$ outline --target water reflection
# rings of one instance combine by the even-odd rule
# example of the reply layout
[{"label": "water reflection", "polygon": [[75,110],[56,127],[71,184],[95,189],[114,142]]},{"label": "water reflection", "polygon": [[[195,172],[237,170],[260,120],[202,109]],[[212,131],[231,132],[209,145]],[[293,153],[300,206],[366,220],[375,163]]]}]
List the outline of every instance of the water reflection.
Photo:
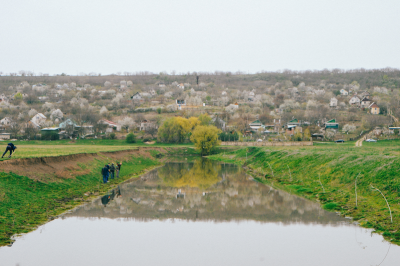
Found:
[{"label": "water reflection", "polygon": [[230,164],[224,164],[204,159],[192,162],[180,163],[169,163],[144,175],[138,180],[123,184],[108,194],[65,215],[65,216],[101,218],[102,217],[146,220],[176,218],[190,220],[211,220],[216,221],[239,220],[255,220],[265,222],[333,224],[341,223],[346,220],[334,214],[322,210],[318,204],[290,194],[253,181],[240,167]]}]

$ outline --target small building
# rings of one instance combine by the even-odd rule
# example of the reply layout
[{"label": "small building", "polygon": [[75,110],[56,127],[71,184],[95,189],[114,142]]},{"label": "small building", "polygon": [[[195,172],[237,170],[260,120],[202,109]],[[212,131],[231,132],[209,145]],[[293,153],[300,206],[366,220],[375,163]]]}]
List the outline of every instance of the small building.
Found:
[{"label": "small building", "polygon": [[265,127],[261,122],[260,120],[256,120],[252,122],[249,125],[250,128],[254,130],[259,130],[257,129],[262,128],[264,131]]},{"label": "small building", "polygon": [[0,124],[4,126],[10,126],[12,122],[11,118],[7,117],[4,117],[4,118],[0,120]]},{"label": "small building", "polygon": [[325,130],[326,129],[339,129],[339,123],[336,122],[336,119],[331,119],[333,120],[330,120],[324,123]]},{"label": "small building", "polygon": [[293,125],[297,126],[301,126],[301,121],[298,120],[298,119],[294,119],[292,120],[287,123],[287,126]]},{"label": "small building", "polygon": [[340,92],[341,95],[346,96],[350,93],[346,90],[344,89],[341,89]]},{"label": "small building", "polygon": [[372,101],[367,97],[364,97],[361,101],[361,108],[367,108],[371,105]]},{"label": "small building", "polygon": [[110,133],[114,131],[120,132],[121,130],[121,125],[112,121],[106,120],[107,119],[103,119],[99,121],[102,123],[108,125],[108,130],[107,128],[106,132],[110,132]]},{"label": "small building", "polygon": [[132,100],[134,101],[138,101],[142,100],[142,97],[140,93],[138,92],[136,93],[132,96],[131,97]]},{"label": "small building", "polygon": [[336,108],[338,103],[338,100],[334,97],[330,99],[330,107],[332,108]]},{"label": "small building", "polygon": [[37,113],[37,114],[33,116],[31,120],[35,125],[39,125],[40,126],[41,124],[45,122],[47,117],[41,113]]},{"label": "small building", "polygon": [[0,133],[0,140],[9,140],[10,139],[10,135],[12,134],[9,133]]},{"label": "small building", "polygon": [[298,125],[287,125],[286,131],[286,135],[293,135],[297,133],[302,133],[302,127]]},{"label": "small building", "polygon": [[370,113],[373,114],[374,114],[376,115],[380,113],[380,109],[378,105],[376,103],[372,103],[368,108],[370,109]]},{"label": "small building", "polygon": [[182,106],[186,105],[186,103],[185,99],[180,98],[182,99],[177,99],[176,101],[176,105],[178,105],[178,109],[181,110],[182,108]]},{"label": "small building", "polygon": [[349,101],[349,104],[352,105],[357,105],[357,107],[360,103],[360,98],[358,96],[354,95]]}]

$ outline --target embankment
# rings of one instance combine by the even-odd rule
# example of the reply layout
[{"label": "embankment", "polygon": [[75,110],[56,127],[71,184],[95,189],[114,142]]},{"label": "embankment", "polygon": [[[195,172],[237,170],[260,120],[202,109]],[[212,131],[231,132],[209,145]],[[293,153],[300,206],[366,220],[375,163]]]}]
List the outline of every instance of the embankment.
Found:
[{"label": "embankment", "polygon": [[[93,197],[104,193],[121,182],[142,174],[146,171],[162,164],[163,159],[171,152],[173,154],[180,151],[158,148],[142,148],[112,152],[105,152],[85,154],[76,154],[63,156],[7,160],[0,163],[0,246],[12,243],[11,237],[15,234],[26,233],[45,223],[66,210],[70,209],[83,202],[88,201]],[[100,171],[104,164],[112,162],[122,162],[122,167],[119,179],[114,179],[106,184],[102,184],[102,178]]]},{"label": "embankment", "polygon": [[[213,159],[242,165],[259,181],[321,203],[324,209],[337,212],[343,216],[351,217],[362,226],[374,229],[392,243],[400,244],[400,180],[397,175],[400,165],[397,148],[373,149],[355,148],[304,148],[278,149],[262,147],[252,147],[227,153],[209,156]],[[380,189],[387,199],[391,209],[391,215],[385,200],[375,188]]]}]

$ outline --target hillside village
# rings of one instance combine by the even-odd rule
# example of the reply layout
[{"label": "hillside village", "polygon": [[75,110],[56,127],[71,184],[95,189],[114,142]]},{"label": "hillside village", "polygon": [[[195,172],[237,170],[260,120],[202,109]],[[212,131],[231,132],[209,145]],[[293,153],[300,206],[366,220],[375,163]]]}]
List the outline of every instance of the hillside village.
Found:
[{"label": "hillside village", "polygon": [[332,70],[296,72],[291,71],[251,74],[218,72],[214,73],[192,73],[177,75],[142,73],[104,76],[98,75],[66,76],[30,75],[25,72],[9,74],[0,76],[0,139],[42,139],[46,140],[84,138],[124,138],[128,132],[134,132],[140,140],[152,140],[157,138],[157,130],[166,118],[178,116],[189,117],[207,113],[217,127],[226,132],[237,132],[242,140],[255,141],[281,141],[320,140],[331,141],[341,139],[350,140],[368,132],[378,138],[393,138],[398,136],[400,111],[400,70],[394,69],[364,70],[360,69],[350,71]]}]

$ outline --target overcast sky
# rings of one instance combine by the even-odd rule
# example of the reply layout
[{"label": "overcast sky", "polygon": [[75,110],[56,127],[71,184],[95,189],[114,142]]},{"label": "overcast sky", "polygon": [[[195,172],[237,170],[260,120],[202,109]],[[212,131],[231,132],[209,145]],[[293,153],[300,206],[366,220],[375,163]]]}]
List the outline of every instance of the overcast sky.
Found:
[{"label": "overcast sky", "polygon": [[200,1],[180,0],[98,0],[94,1],[76,0],[0,0],[0,71],[6,73],[24,70],[53,74],[64,73],[73,75],[92,72],[107,74],[128,71],[175,72],[210,71],[241,71],[253,73],[261,71],[322,69],[340,68],[344,69],[393,67],[400,68],[400,0],[247,0],[243,1],[227,0],[204,0]]}]

